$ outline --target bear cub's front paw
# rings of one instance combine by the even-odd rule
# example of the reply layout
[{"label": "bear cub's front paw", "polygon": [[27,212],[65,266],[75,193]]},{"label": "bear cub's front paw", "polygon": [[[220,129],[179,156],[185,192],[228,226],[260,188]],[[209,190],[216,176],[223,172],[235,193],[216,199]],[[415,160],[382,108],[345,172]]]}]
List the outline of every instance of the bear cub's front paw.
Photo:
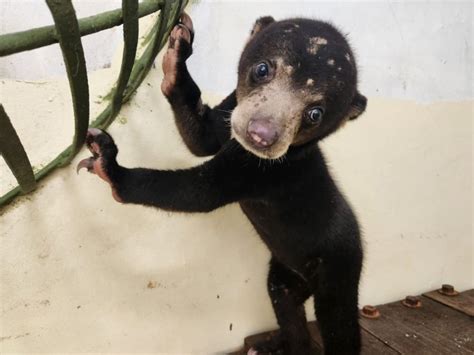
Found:
[{"label": "bear cub's front paw", "polygon": [[170,34],[168,48],[164,56],[162,65],[164,76],[161,86],[161,90],[166,97],[170,97],[177,83],[180,79],[179,74],[180,64],[184,64],[187,59],[192,53],[192,45],[194,34],[193,24],[191,18],[185,13],[183,13],[178,24],[173,29]]},{"label": "bear cub's front paw", "polygon": [[111,136],[106,132],[96,128],[89,128],[86,138],[86,143],[87,147],[92,154],[92,156],[80,161],[77,166],[77,172],[83,168],[86,168],[88,172],[95,174],[108,183],[109,183],[112,188],[113,196],[118,202],[123,202],[121,197],[117,194],[117,179],[119,171],[119,167],[116,161],[118,150]]},{"label": "bear cub's front paw", "polygon": [[112,185],[112,179],[111,177],[113,168],[116,164],[116,158],[118,150],[111,136],[106,132],[96,128],[89,128],[86,137],[86,145],[89,150],[93,156],[82,160],[78,163],[77,170],[78,173],[82,168],[86,168],[88,172],[95,174]]}]

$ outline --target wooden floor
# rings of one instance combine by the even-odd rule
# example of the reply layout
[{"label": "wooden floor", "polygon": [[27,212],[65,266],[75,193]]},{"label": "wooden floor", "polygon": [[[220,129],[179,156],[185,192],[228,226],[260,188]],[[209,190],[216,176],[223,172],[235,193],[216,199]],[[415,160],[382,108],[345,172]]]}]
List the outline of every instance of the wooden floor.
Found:
[{"label": "wooden floor", "polygon": [[[361,311],[360,323],[362,328],[362,355],[405,354],[409,355],[474,354],[474,289],[452,295],[446,295],[437,290],[415,297],[366,309],[366,312]],[[243,348],[233,355],[246,354],[249,348],[256,343],[265,339],[278,331],[272,331],[251,336],[245,339]],[[309,322],[308,327],[313,338],[315,354],[322,354],[322,343],[318,328],[317,322]]]}]

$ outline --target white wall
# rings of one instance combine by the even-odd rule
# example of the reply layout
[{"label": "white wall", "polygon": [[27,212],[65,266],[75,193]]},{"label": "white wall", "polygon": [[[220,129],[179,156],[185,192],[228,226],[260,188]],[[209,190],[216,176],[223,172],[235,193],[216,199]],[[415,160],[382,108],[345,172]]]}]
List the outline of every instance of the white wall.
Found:
[{"label": "white wall", "polygon": [[[204,90],[224,95],[232,90],[236,83],[236,67],[241,48],[255,19],[260,16],[271,15],[278,19],[300,16],[322,19],[336,24],[349,38],[357,54],[360,71],[361,90],[368,95],[394,98],[413,99],[422,101],[471,99],[473,94],[472,66],[473,60],[472,46],[473,34],[472,20],[474,4],[470,1],[333,1],[203,1],[196,4],[193,10],[197,34],[194,54],[189,63],[196,78]],[[50,76],[64,75],[64,67],[57,45],[0,59],[0,77],[34,80]],[[51,16],[43,0],[3,0],[0,4],[0,33],[7,33],[52,24]],[[109,65],[113,53],[121,39],[120,27],[84,37],[84,46],[89,69],[93,70]],[[120,7],[120,0],[74,0],[79,18]],[[27,15],[27,20],[19,20]]]},{"label": "white wall", "polygon": [[472,16],[473,2],[391,1],[309,1],[305,2],[299,1],[227,1],[222,2],[201,2],[193,11],[196,22],[196,38],[195,53],[190,62],[195,76],[206,90],[224,93],[231,91],[236,84],[235,75],[236,65],[241,48],[256,18],[260,16],[271,15],[278,19],[300,16],[316,18],[332,22],[347,34],[356,53],[360,70],[361,91],[370,96],[410,99],[426,101],[472,99],[472,79],[473,47]]},{"label": "white wall", "polygon": [[[12,78],[22,80],[41,80],[53,77],[61,77],[66,75],[62,56],[58,45],[54,45],[14,55],[0,58],[0,78]],[[53,20],[45,1],[41,0],[0,0],[0,34],[10,33],[53,24]],[[120,27],[116,27],[83,38],[83,44],[88,70],[96,70],[110,65],[112,57],[121,41],[122,32]],[[121,7],[121,0],[75,0],[73,2],[78,18],[82,18]]]}]

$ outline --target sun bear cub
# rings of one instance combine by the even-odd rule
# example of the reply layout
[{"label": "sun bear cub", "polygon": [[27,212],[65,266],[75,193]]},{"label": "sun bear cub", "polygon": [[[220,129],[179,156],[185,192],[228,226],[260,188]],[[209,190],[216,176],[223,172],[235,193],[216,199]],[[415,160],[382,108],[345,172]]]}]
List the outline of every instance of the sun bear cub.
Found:
[{"label": "sun bear cub", "polygon": [[80,162],[78,168],[84,167],[110,184],[115,199],[121,202],[154,206],[165,210],[187,212],[208,212],[227,204],[237,202],[271,252],[268,280],[268,291],[280,329],[278,336],[249,350],[249,354],[284,354],[303,355],[312,353],[303,304],[312,294],[326,354],[359,354],[361,344],[358,320],[358,287],[363,255],[357,221],[350,207],[332,179],[319,146],[319,141],[365,111],[367,99],[357,91],[357,70],[354,56],[344,36],[332,26],[324,22],[300,18],[277,21],[268,16],[257,20],[239,62],[237,88],[214,109],[202,103],[200,91],[187,70],[186,59],[191,55],[194,35],[192,21],[185,13],[171,33],[169,47],[163,59],[164,76],[162,90],[172,107],[179,132],[190,151],[198,156],[215,155],[212,159],[190,169],[174,170],[128,169],[117,164],[116,157],[118,151],[111,137],[98,129],[89,129],[86,143],[93,156]]}]

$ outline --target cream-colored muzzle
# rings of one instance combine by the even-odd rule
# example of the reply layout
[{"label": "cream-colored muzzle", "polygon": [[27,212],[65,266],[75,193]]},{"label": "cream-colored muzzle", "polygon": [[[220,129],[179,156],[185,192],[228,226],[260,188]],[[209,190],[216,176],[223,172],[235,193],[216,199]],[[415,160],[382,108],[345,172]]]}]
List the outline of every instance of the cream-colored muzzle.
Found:
[{"label": "cream-colored muzzle", "polygon": [[[232,137],[236,139],[245,149],[262,158],[267,159],[277,159],[284,155],[287,151],[293,140],[301,122],[301,113],[303,109],[303,105],[301,101],[289,87],[287,78],[276,79],[253,92],[247,97],[239,98],[239,102],[231,116]],[[252,121],[262,121],[271,126],[269,129],[276,134],[274,142],[266,146],[258,143],[261,138],[255,137],[252,131],[249,131],[249,123]]]}]

